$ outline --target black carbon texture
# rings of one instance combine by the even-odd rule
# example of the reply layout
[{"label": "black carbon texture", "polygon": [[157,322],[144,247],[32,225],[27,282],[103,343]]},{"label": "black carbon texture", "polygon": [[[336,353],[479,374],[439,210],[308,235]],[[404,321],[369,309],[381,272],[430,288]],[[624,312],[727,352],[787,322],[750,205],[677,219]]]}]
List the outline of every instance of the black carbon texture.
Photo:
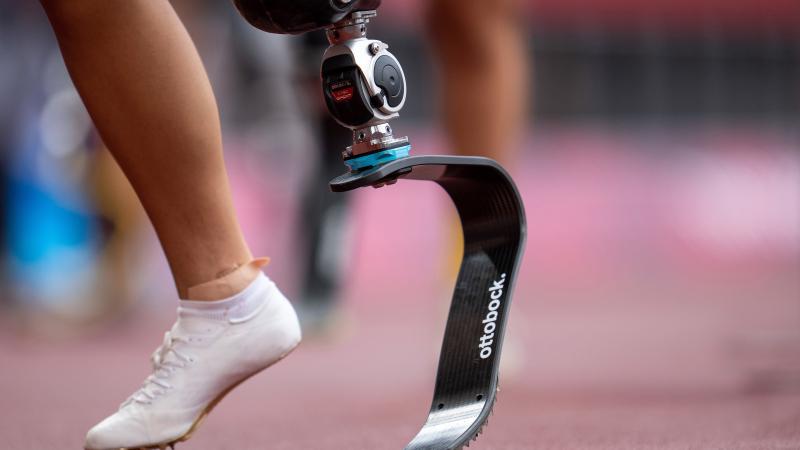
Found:
[{"label": "black carbon texture", "polygon": [[[450,156],[414,156],[397,160],[363,172],[345,174],[330,181],[331,190],[339,192],[382,183],[399,178],[434,181],[447,192],[458,210],[464,234],[464,254],[452,299],[441,351],[434,395],[427,420],[417,436],[407,445],[406,450],[450,450],[460,448],[477,435],[490,413],[497,391],[499,361],[513,291],[524,246],[526,226],[523,204],[513,180],[499,164],[487,158]],[[502,279],[505,273],[504,292],[498,309],[491,356],[481,359],[479,343],[485,332],[483,322],[487,315],[492,283]]]}]

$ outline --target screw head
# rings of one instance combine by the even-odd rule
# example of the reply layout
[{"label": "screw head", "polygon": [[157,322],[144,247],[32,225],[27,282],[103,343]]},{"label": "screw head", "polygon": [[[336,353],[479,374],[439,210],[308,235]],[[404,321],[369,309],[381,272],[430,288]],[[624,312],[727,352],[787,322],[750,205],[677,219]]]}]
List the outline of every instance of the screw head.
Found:
[{"label": "screw head", "polygon": [[370,44],[369,49],[372,54],[375,55],[379,53],[381,49],[381,45],[377,42],[374,42]]}]

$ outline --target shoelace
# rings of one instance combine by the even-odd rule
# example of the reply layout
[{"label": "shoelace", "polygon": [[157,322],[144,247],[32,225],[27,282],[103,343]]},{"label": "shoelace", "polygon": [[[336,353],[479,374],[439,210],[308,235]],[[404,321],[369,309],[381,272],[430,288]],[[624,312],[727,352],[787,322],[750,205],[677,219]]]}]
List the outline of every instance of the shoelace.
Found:
[{"label": "shoelace", "polygon": [[[155,350],[151,356],[151,361],[153,365],[153,373],[147,377],[143,383],[141,388],[128,398],[120,407],[123,407],[133,402],[148,404],[159,395],[162,394],[164,389],[171,389],[171,385],[166,381],[176,369],[184,368],[187,362],[192,362],[193,359],[175,348],[175,344],[181,342],[188,342],[185,338],[178,336],[173,336],[170,330],[164,333],[164,339],[161,345]],[[168,358],[169,354],[174,355],[174,358]]]}]

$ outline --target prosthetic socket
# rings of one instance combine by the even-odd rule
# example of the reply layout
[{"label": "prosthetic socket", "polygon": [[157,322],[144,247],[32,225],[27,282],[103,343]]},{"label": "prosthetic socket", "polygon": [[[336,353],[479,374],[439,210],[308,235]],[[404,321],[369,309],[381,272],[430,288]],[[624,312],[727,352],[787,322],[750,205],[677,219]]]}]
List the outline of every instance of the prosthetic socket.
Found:
[{"label": "prosthetic socket", "polygon": [[345,18],[349,13],[357,11],[376,10],[380,4],[382,0],[233,0],[236,7],[244,18],[253,26],[267,32],[285,34],[298,34],[310,31],[329,27]]}]

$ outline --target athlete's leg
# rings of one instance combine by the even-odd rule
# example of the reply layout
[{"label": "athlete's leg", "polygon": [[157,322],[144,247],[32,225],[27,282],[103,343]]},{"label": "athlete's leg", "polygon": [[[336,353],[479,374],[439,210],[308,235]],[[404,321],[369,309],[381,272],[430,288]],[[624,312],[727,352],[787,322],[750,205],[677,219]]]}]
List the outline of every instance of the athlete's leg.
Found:
[{"label": "athlete's leg", "polygon": [[[426,24],[432,47],[438,62],[442,117],[447,139],[452,151],[461,155],[490,157],[507,166],[512,165],[518,146],[519,132],[525,116],[528,95],[527,78],[528,65],[524,45],[524,36],[520,21],[521,0],[499,0],[488,2],[477,0],[431,0],[427,11]],[[463,254],[463,240],[458,217],[452,216],[446,233],[448,237],[445,269],[448,276],[455,277]]]},{"label": "athlete's leg", "polygon": [[116,412],[92,428],[87,434],[86,448],[95,450],[117,448],[163,448],[172,443],[187,439],[212,407],[235,385],[280,360],[300,342],[300,331],[293,308],[274,284],[259,269],[260,261],[253,261],[235,217],[222,156],[219,118],[210,85],[195,48],[167,0],[42,0],[57,36],[69,71],[100,133],[134,187],[154,225],[168,259],[181,297],[201,301],[181,301],[177,320],[152,357],[153,371]]},{"label": "athlete's leg", "polygon": [[428,12],[427,23],[433,47],[440,64],[439,88],[442,92],[443,121],[453,150],[460,154],[489,156],[506,163],[514,149],[525,113],[527,96],[527,64],[519,11],[521,3],[517,0],[500,0],[489,2],[474,0],[431,0]]},{"label": "athlete's leg", "polygon": [[170,265],[180,296],[185,299],[189,287],[215,279],[252,259],[235,216],[222,155],[220,123],[213,93],[199,57],[187,33],[167,0],[41,0],[54,29],[71,76],[106,144],[131,182],[154,226]]}]

